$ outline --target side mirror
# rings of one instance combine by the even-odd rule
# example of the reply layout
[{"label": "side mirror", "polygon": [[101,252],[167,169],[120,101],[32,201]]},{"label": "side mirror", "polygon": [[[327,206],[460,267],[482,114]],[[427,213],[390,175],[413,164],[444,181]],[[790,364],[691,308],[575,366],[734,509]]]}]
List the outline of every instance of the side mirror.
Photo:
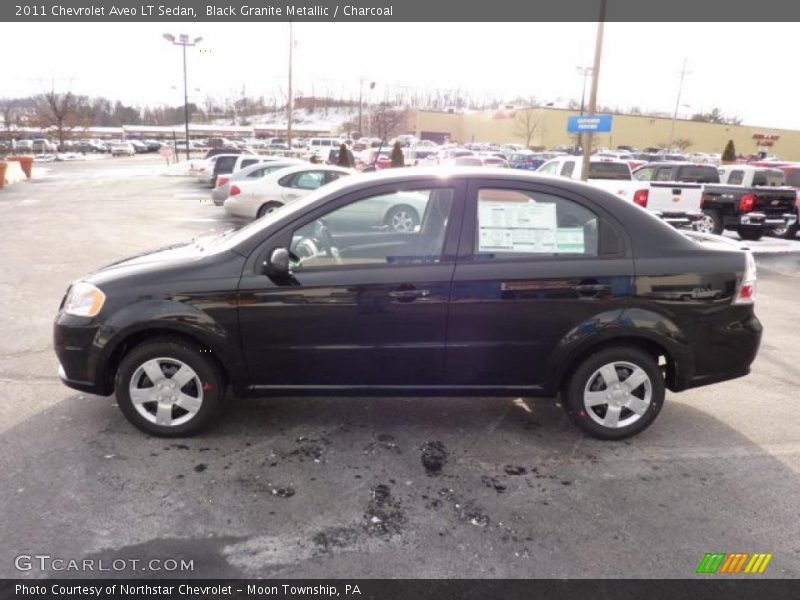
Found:
[{"label": "side mirror", "polygon": [[290,264],[290,256],[289,251],[285,248],[275,248],[272,252],[268,260],[263,264],[263,271],[265,275],[279,277],[285,277],[291,275]]}]

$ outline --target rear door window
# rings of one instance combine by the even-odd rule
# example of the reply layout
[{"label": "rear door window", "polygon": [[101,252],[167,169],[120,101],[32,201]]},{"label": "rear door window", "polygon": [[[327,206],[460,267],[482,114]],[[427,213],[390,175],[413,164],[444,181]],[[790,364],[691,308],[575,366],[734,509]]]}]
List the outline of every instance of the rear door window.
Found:
[{"label": "rear door window", "polygon": [[639,181],[651,181],[653,177],[655,171],[655,167],[644,167],[637,170],[633,173],[633,178]]},{"label": "rear door window", "polygon": [[575,161],[565,161],[561,169],[560,176],[571,177],[574,171],[575,165]]},{"label": "rear door window", "polygon": [[478,191],[477,214],[477,224],[474,254],[477,259],[490,260],[495,259],[547,255],[565,255],[598,256],[598,216],[587,208],[571,200],[550,194],[526,190],[482,188]]}]

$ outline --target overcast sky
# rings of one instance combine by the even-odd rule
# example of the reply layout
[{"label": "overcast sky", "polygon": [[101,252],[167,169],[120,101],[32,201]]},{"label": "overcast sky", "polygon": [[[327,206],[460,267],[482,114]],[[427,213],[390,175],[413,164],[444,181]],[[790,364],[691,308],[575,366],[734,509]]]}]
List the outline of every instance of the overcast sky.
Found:
[{"label": "overcast sky", "polygon": [[[453,23],[296,23],[295,88],[301,94],[328,92],[347,95],[358,89],[359,78],[378,82],[375,94],[380,96],[384,85],[459,89],[508,97],[533,96],[544,102],[580,96],[582,81],[575,67],[592,65],[595,30],[594,23]],[[51,86],[89,95],[102,95],[131,104],[178,104],[182,102],[180,51],[161,38],[164,32],[184,33],[205,38],[189,55],[190,99],[201,102],[205,96],[228,96],[246,86],[248,94],[270,96],[281,85],[285,92],[288,45],[288,23],[97,23],[93,24],[5,23],[0,25],[4,49],[19,59],[4,62],[0,97],[38,93]],[[602,105],[636,107],[673,113],[683,59],[688,63],[679,116],[718,107],[727,115],[741,116],[746,124],[800,129],[795,62],[800,25],[793,23],[632,23],[607,23],[598,101]]]}]

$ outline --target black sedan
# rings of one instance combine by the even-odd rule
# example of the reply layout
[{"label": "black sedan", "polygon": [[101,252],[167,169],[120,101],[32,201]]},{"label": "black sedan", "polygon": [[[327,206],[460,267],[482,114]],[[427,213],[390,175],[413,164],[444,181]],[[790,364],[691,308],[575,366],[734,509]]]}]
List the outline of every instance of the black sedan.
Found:
[{"label": "black sedan", "polygon": [[[456,170],[401,169],[344,178],[238,230],[124,260],[74,282],[62,301],[55,323],[55,345],[63,381],[72,388],[103,395],[115,393],[121,409],[135,426],[155,435],[178,436],[194,433],[214,420],[229,386],[236,395],[434,395],[557,396],[578,427],[600,439],[621,439],[646,429],[660,413],[667,387],[674,392],[746,375],[759,347],[762,327],[754,314],[755,267],[751,254],[724,244],[692,240],[630,202],[585,184],[516,171],[479,168]],[[406,232],[383,226],[365,228],[358,215],[392,195],[417,197],[422,205],[420,222]]]}]

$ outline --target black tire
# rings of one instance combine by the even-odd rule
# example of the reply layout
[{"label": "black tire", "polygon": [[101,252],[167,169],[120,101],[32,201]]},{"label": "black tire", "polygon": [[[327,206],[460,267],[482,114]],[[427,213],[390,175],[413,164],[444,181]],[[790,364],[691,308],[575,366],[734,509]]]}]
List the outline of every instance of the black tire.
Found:
[{"label": "black tire", "polygon": [[[193,435],[207,426],[218,415],[225,392],[225,380],[214,360],[202,353],[200,348],[186,341],[176,338],[156,338],[136,346],[125,355],[121,362],[115,378],[115,394],[120,408],[127,419],[137,428],[147,433],[161,437],[180,437]],[[129,387],[133,377],[141,365],[154,359],[166,359],[165,364],[171,359],[182,362],[193,370],[199,379],[202,390],[202,402],[196,414],[184,423],[166,426],[157,424],[144,417],[136,408],[131,398]],[[193,380],[181,388],[191,395],[198,395],[197,382]],[[180,413],[181,409],[173,409],[173,414]],[[166,367],[162,370],[167,378]],[[148,409],[153,409],[151,404]]]},{"label": "black tire", "polygon": [[[404,233],[413,232],[415,227],[419,225],[420,220],[417,212],[413,207],[406,205],[398,205],[393,207],[387,212],[385,220],[386,225],[393,231]],[[403,220],[404,225],[400,228],[395,221],[403,214],[407,216]]]},{"label": "black tire", "polygon": [[261,218],[267,214],[282,207],[284,205],[278,202],[272,201],[273,202],[268,202],[261,206],[258,210],[256,218]]},{"label": "black tire", "polygon": [[770,235],[783,239],[788,239],[790,240],[795,239],[797,233],[800,228],[800,226],[796,223],[792,225],[781,229],[774,229],[770,231]]},{"label": "black tire", "polygon": [[737,231],[738,234],[741,239],[751,241],[758,241],[764,236],[765,230],[761,228],[760,229],[744,228],[738,228]]},{"label": "black tire", "polygon": [[[638,434],[651,425],[661,410],[665,395],[665,384],[662,372],[654,358],[645,351],[629,346],[615,346],[602,349],[590,355],[572,370],[564,384],[561,396],[563,407],[573,422],[586,433],[600,440],[620,440]],[[628,425],[612,428],[599,423],[589,413],[590,409],[596,418],[604,419],[603,406],[588,408],[584,403],[584,391],[588,384],[597,385],[598,381],[595,374],[602,366],[618,362],[629,363],[642,369],[648,377],[651,387],[650,403],[638,418]],[[624,420],[637,414],[626,408],[621,408],[621,419]],[[614,368],[618,375],[631,373],[622,368]],[[644,397],[643,387],[637,387],[634,393]],[[609,388],[600,388],[603,392]]]},{"label": "black tire", "polygon": [[717,235],[721,235],[724,230],[724,225],[723,220],[719,212],[714,210],[703,210],[704,215],[711,219],[711,229],[710,233]]}]

